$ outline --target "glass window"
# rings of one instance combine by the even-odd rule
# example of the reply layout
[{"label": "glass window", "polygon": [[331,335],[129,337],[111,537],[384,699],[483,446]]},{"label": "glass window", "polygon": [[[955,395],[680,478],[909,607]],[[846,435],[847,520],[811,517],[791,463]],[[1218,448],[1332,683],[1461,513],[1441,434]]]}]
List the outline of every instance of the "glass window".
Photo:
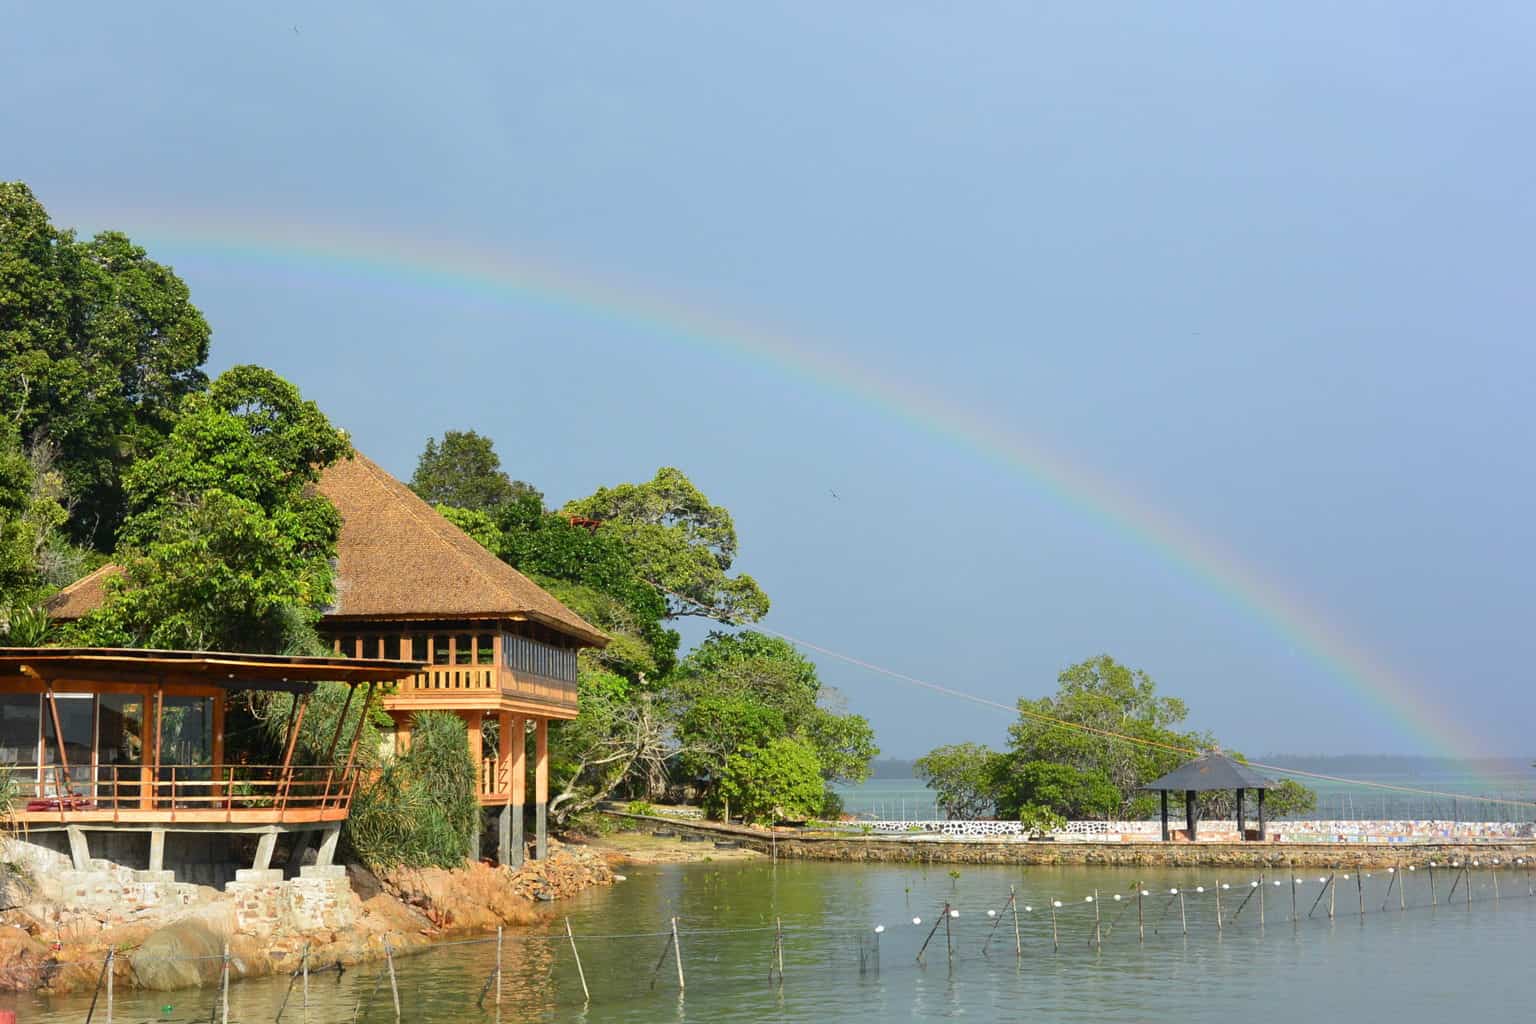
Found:
[{"label": "glass window", "polygon": [[476,640],[477,646],[475,664],[480,665],[494,665],[494,645],[493,636],[488,635],[477,635]]},{"label": "glass window", "polygon": [[401,639],[399,636],[391,635],[383,638],[382,649],[382,657],[391,660],[401,660]]},{"label": "glass window", "polygon": [[459,665],[467,665],[472,662],[475,644],[475,638],[471,635],[459,635],[457,639],[455,654],[455,663]]},{"label": "glass window", "polygon": [[434,637],[432,662],[437,665],[449,665],[450,647],[450,637],[446,635],[439,635]]},{"label": "glass window", "polygon": [[410,639],[410,660],[420,662],[428,662],[428,637],[424,635],[413,635]]},{"label": "glass window", "polygon": [[130,805],[138,803],[143,750],[143,699],[137,695],[103,694],[98,698],[98,800],[110,804],[111,800]]},{"label": "glass window", "polygon": [[0,694],[0,763],[31,765],[37,764],[41,717],[40,697],[35,694]]}]

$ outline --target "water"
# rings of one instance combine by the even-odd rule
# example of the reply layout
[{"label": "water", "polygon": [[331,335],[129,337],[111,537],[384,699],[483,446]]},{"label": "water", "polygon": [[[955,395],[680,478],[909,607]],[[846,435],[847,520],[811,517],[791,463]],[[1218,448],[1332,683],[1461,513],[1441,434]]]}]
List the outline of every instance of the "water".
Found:
[{"label": "water", "polygon": [[[1326,897],[1314,918],[1291,924],[1289,889],[1266,887],[1267,928],[1259,929],[1256,898],[1218,935],[1212,897],[1192,890],[1218,881],[1212,870],[1146,872],[1146,944],[1137,945],[1134,896],[1114,904],[1112,891],[1128,892],[1132,877],[1127,870],[958,866],[916,866],[754,862],[633,867],[628,881],[563,903],[578,937],[594,1001],[586,1009],[564,932],[508,934],[503,1021],[879,1021],[933,1019],[1092,1021],[1360,1019],[1426,1024],[1471,1014],[1524,1014],[1531,994],[1526,953],[1536,939],[1536,901],[1526,897],[1529,876],[1507,873],[1497,903],[1486,875],[1476,878],[1472,908],[1444,905],[1449,878],[1438,876],[1441,907],[1430,909],[1427,872],[1409,875],[1408,912],[1399,912],[1395,890],[1381,912],[1388,876],[1379,872],[1365,883],[1366,917],[1361,922],[1353,881],[1339,883],[1335,922],[1326,920]],[[467,1024],[495,1019],[493,1006],[477,1011],[475,999],[494,964],[494,943],[438,947],[397,962],[406,1020],[423,1024]],[[314,980],[307,1018],[292,1001],[284,1021],[347,1022],[376,985],[380,968],[373,964]],[[120,993],[116,1021],[207,1021],[214,992]],[[272,1021],[289,981],[270,977],[232,985],[231,1021]],[[0,998],[25,1022],[79,1024],[89,999]],[[669,939],[661,933],[612,939],[597,936],[662,931],[671,915],[679,916],[687,990],[680,998],[672,960],[655,967]],[[951,924],[957,959],[949,967],[941,927],[920,968],[915,953],[946,900],[962,912]],[[1034,912],[1021,915],[1023,958],[1015,959],[1006,901],[1010,883]],[[785,921],[783,986],[769,981],[775,914]],[[393,1019],[387,980],[357,1019],[377,1023]],[[1248,875],[1227,870],[1226,918],[1231,918]],[[1100,889],[1104,950],[1093,949],[1093,906],[1081,900]],[[1314,870],[1297,897],[1302,918],[1321,888]],[[1047,905],[1060,898],[1060,952],[1053,952]],[[990,909],[1005,911],[987,958],[982,956]],[[1185,888],[1188,934],[1183,934],[1171,886]],[[885,924],[877,969],[872,961],[875,923]]]}]

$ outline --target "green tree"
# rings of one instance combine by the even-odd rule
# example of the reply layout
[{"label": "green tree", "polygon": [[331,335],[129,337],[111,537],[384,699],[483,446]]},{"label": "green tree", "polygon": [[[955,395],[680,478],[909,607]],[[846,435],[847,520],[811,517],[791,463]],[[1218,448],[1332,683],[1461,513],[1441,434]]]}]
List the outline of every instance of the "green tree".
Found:
[{"label": "green tree", "polygon": [[145,251],[118,232],[105,232],[86,242],[52,225],[45,210],[24,183],[0,183],[0,418],[17,425],[23,439],[51,438],[63,454],[61,469],[75,503],[69,526],[73,535],[109,549],[123,514],[122,473],[131,461],[155,450],[170,430],[184,397],[203,391],[210,334],[206,321],[191,303],[187,286],[168,268],[149,259]]},{"label": "green tree", "polygon": [[355,798],[346,825],[345,837],[358,858],[371,868],[428,867],[454,868],[479,852],[474,846],[479,833],[480,808],[474,785],[476,770],[470,758],[465,721],[451,712],[418,712],[413,720],[411,748],[405,755],[387,764],[379,778]]},{"label": "green tree", "polygon": [[729,575],[739,544],[731,515],[723,506],[714,505],[676,468],[661,468],[650,482],[602,488],[587,498],[567,503],[563,513],[602,522],[602,531],[617,535],[625,543],[639,577],[663,592],[669,618],[700,616],[735,624],[754,622],[766,614],[769,604],[767,596],[749,575]]},{"label": "green tree", "polygon": [[529,483],[512,480],[502,468],[492,439],[472,431],[448,430],[444,434],[440,444],[435,438],[428,438],[410,483],[411,488],[427,502],[486,512],[492,511],[516,500],[531,498],[542,504],[542,495]]},{"label": "green tree", "polygon": [[727,760],[717,794],[720,802],[747,822],[770,823],[779,820],[804,820],[819,813],[824,803],[824,789],[821,766],[814,751],[808,743],[792,738],[778,738],[761,747],[749,747],[732,754]]},{"label": "green tree", "polygon": [[26,451],[15,432],[0,423],[0,619],[7,618],[6,609],[31,607],[46,591],[65,584],[82,575],[87,561],[86,553],[68,543],[61,531],[67,520],[67,496],[61,472],[55,468],[52,446],[43,441]]},{"label": "green tree", "polygon": [[789,737],[803,742],[813,750],[824,782],[856,782],[868,777],[869,763],[878,753],[869,724],[862,716],[842,713],[833,693],[822,686],[814,664],[786,641],[750,630],[733,633],[713,633],[687,657],[668,683],[666,696],[682,749],[679,764],[686,782],[704,779],[705,796],[724,775],[730,758],[744,749],[763,746],[771,737]]},{"label": "green tree", "polygon": [[937,801],[947,819],[971,820],[989,817],[995,812],[995,788],[1001,755],[984,745],[969,742],[940,746],[914,761],[914,774],[935,792]]},{"label": "green tree", "polygon": [[238,366],[221,375],[206,394],[190,397],[169,438],[154,454],[133,464],[124,480],[131,515],[124,522],[119,560],[125,572],[109,585],[109,601],[77,624],[76,637],[90,643],[248,651],[281,651],[293,647],[295,628],[309,643],[311,626],[332,596],[332,565],[341,519],[331,503],[309,490],[323,468],[352,452],[346,438],[291,384],[262,367]]},{"label": "green tree", "polygon": [[1103,771],[1044,761],[1032,761],[1019,764],[1009,764],[996,790],[1000,804],[1012,810],[1032,806],[1048,808],[1069,819],[1092,820],[1112,818],[1121,811],[1125,803],[1123,795],[1110,781]]}]

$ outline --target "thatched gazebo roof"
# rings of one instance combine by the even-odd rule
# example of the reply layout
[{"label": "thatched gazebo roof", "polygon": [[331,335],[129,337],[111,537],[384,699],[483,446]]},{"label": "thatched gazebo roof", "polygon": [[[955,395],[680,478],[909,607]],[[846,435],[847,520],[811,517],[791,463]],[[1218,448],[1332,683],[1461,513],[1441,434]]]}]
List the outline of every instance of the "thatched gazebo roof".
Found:
[{"label": "thatched gazebo roof", "polygon": [[1264,777],[1248,766],[1218,752],[1212,752],[1200,756],[1140,788],[1151,791],[1196,792],[1245,789],[1261,790],[1275,787],[1275,780]]}]

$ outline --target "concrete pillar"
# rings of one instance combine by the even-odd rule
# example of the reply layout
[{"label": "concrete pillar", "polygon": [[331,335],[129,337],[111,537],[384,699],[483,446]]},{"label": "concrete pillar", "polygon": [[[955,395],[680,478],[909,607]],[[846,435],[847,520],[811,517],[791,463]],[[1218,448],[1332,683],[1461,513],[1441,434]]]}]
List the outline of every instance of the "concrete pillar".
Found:
[{"label": "concrete pillar", "polygon": [[525,861],[526,845],[524,832],[525,826],[526,782],[527,776],[526,753],[526,720],[520,716],[513,716],[511,720],[510,737],[511,789],[510,814],[511,818],[510,857],[507,863],[513,868],[520,867]]},{"label": "concrete pillar", "polygon": [[270,869],[271,862],[275,849],[277,834],[275,830],[263,833],[259,838],[255,855],[252,866],[254,870],[264,871]]},{"label": "concrete pillar", "polygon": [[513,866],[512,861],[512,811],[510,800],[502,804],[498,817],[498,830],[497,863],[502,866]]},{"label": "concrete pillar", "polygon": [[303,866],[304,859],[313,843],[315,832],[311,830],[295,833],[295,838],[288,864],[292,874],[296,876],[299,868]]},{"label": "concrete pillar", "polygon": [[536,755],[535,778],[536,828],[536,841],[535,856],[540,860],[547,858],[547,814],[548,792],[548,720],[541,718],[536,721]]},{"label": "concrete pillar", "polygon": [[329,826],[323,830],[322,836],[316,859],[316,866],[329,866],[333,864],[336,851],[338,846],[341,829],[340,825]]},{"label": "concrete pillar", "polygon": [[84,871],[89,869],[90,854],[86,837],[84,830],[75,826],[70,826],[66,829],[70,848],[72,867],[78,871]]},{"label": "concrete pillar", "polygon": [[148,871],[158,872],[163,870],[164,854],[166,831],[158,828],[150,830],[149,841]]}]

